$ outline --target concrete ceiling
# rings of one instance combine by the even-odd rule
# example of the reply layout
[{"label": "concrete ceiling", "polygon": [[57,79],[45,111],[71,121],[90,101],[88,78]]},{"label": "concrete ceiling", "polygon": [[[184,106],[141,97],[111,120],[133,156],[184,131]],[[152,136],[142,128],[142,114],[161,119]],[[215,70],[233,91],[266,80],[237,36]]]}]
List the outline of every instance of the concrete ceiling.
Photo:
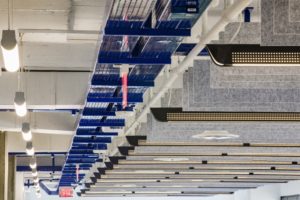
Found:
[{"label": "concrete ceiling", "polygon": [[[90,70],[94,67],[97,49],[97,43],[101,34],[101,28],[105,23],[110,1],[102,0],[97,1],[93,0],[60,0],[56,1],[36,0],[27,0],[29,1],[16,0],[11,3],[11,24],[12,28],[17,30],[20,34],[19,40],[21,47],[21,60],[25,69],[46,70]],[[8,5],[7,1],[3,0],[0,3],[0,29],[7,29],[7,23]],[[0,58],[0,65],[3,66],[2,58]]]},{"label": "concrete ceiling", "polygon": [[[134,134],[147,136],[136,145],[127,142],[124,135],[116,137],[109,149],[108,156],[121,156],[117,163],[106,157],[103,162],[96,163],[89,175],[94,178],[92,185],[87,175],[88,190],[83,190],[82,196],[205,196],[217,194],[230,194],[241,189],[249,189],[272,183],[281,183],[299,179],[300,164],[299,135],[300,124],[292,122],[158,122],[150,113]],[[52,134],[43,136],[36,134],[34,139],[37,151],[51,150],[56,151],[68,151],[78,120],[78,110],[82,109],[86,95],[86,91],[95,62],[102,34],[101,30],[105,24],[111,1],[107,0],[55,0],[51,1],[41,0],[15,0],[13,3],[12,26],[20,33],[21,59],[25,72],[21,73],[21,89],[25,90],[29,109],[43,111],[31,113],[26,120],[31,121],[34,133]],[[206,111],[211,112],[224,111],[251,112],[256,111],[275,112],[291,112],[300,110],[298,100],[299,94],[298,70],[294,67],[282,67],[226,68],[221,69],[208,60],[196,59],[193,65],[164,97],[158,107],[182,107],[184,111]],[[14,92],[18,89],[18,75],[3,71],[0,77],[0,94],[5,94],[0,100],[0,109],[8,111],[0,113],[0,130],[15,132],[20,131],[20,121],[12,112]],[[262,34],[259,27],[265,25],[260,22],[260,5],[254,0],[254,22],[241,24],[240,31],[231,43],[260,43]],[[227,131],[239,137],[225,140],[215,140],[195,139],[195,136],[206,131]],[[234,22],[229,24],[214,43],[229,43],[241,23]],[[7,1],[1,0],[0,5],[0,29],[7,29]],[[18,151],[24,149],[19,133],[13,133],[8,142],[15,145],[11,147],[11,151]],[[127,156],[117,151],[119,146],[132,147]],[[154,92],[159,92],[159,86],[145,94],[144,105]],[[213,22],[218,14],[218,7],[209,13]],[[168,79],[168,74],[163,74],[157,79]],[[194,41],[200,38],[192,37],[184,41]],[[135,113],[127,122],[136,120]],[[19,159],[20,163],[27,164],[28,160]],[[53,112],[53,110],[65,110],[62,112]],[[4,65],[0,56],[0,66]],[[160,87],[164,81],[157,82]],[[142,105],[137,110],[142,110]],[[267,12],[266,7],[262,11]],[[48,159],[45,163],[50,164]]]},{"label": "concrete ceiling", "polygon": [[[119,152],[111,151],[111,157],[105,160],[104,164],[97,163],[98,169],[92,176],[92,183],[87,184],[87,189],[82,189],[82,196],[152,196],[208,196],[216,194],[228,194],[243,189],[249,189],[272,183],[281,183],[300,179],[299,172],[299,123],[291,121],[286,122],[244,121],[227,122],[223,121],[202,121],[160,122],[150,113],[147,118],[136,131],[131,138],[113,145],[115,150],[119,146]],[[215,112],[298,112],[300,108],[298,103],[299,83],[297,78],[298,68],[281,66],[277,68],[272,66],[264,67],[236,67],[220,68],[209,60],[195,59],[194,63],[183,75],[183,87],[171,89],[162,100],[162,107],[180,107],[185,111],[194,112],[198,111]],[[247,23],[230,23],[219,35],[219,39],[211,43],[258,44],[262,43],[260,35],[266,35],[270,32],[260,32],[260,26],[265,27],[268,22],[262,21]],[[197,136],[208,131],[217,132],[225,132],[236,135],[236,137],[227,139],[204,139]],[[267,13],[267,0],[262,2],[262,17]],[[274,6],[285,6],[289,3],[276,4],[273,0]],[[138,143],[131,142],[135,136]],[[289,12],[294,13],[292,6]],[[236,33],[240,25],[240,32]],[[280,20],[275,15],[275,20]],[[281,41],[273,41],[277,44]]]},{"label": "concrete ceiling", "polygon": [[[5,72],[3,65],[2,55],[0,58],[0,66],[2,70],[0,77],[0,89],[2,96],[0,100],[0,108],[6,112],[1,112],[0,129],[4,131],[20,131],[20,125],[13,112],[13,100],[15,92],[19,89],[25,91],[28,109],[35,110],[40,110],[44,113],[30,113],[27,120],[33,122],[34,115],[41,115],[35,123],[34,133],[66,134],[73,134],[76,124],[76,118],[78,111],[72,114],[71,110],[80,110],[83,105],[91,71],[93,70],[102,34],[102,27],[105,25],[107,13],[110,6],[110,1],[104,0],[60,0],[56,1],[36,0],[16,0],[10,2],[11,28],[16,30],[20,47],[20,58],[23,71],[20,75]],[[8,28],[8,23],[7,19],[8,11],[8,1],[0,0],[0,38],[3,30]],[[51,112],[58,109],[61,110],[70,110],[62,112]],[[50,118],[52,122],[48,123]]]}]

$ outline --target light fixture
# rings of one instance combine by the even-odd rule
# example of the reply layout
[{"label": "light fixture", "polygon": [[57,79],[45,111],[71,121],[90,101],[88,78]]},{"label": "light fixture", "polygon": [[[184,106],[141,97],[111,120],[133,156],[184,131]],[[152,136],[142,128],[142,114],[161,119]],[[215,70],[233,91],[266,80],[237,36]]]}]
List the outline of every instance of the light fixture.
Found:
[{"label": "light fixture", "polygon": [[34,148],[31,141],[30,141],[26,143],[26,152],[28,156],[33,156],[34,154]]},{"label": "light fixture", "polygon": [[239,135],[232,134],[227,131],[222,131],[216,130],[218,131],[204,131],[203,133],[195,135],[192,136],[192,138],[198,139],[215,140],[233,139],[240,137],[239,136]]},{"label": "light fixture", "polygon": [[261,46],[257,44],[208,44],[207,49],[212,60],[216,65],[225,67],[228,66],[300,66],[300,46]]},{"label": "light fixture", "polygon": [[157,40],[156,42],[160,44],[162,44],[166,45],[172,42],[173,41],[167,40]]},{"label": "light fixture", "polygon": [[27,113],[27,108],[25,99],[25,95],[24,92],[16,92],[15,95],[14,103],[15,107],[16,114],[21,117],[24,117]]},{"label": "light fixture", "polygon": [[36,169],[33,169],[32,171],[32,175],[33,177],[37,177],[38,175],[38,173]]},{"label": "light fixture", "polygon": [[30,164],[29,165],[31,169],[36,169],[37,167],[36,157],[34,156],[30,158]]},{"label": "light fixture", "polygon": [[30,128],[30,124],[28,123],[22,123],[22,136],[25,141],[31,141],[32,139],[32,134]]},{"label": "light fixture", "polygon": [[41,193],[39,192],[37,193],[36,194],[37,198],[41,198]]},{"label": "light fixture", "polygon": [[183,111],[182,108],[170,108],[150,108],[151,112],[156,120],[160,122],[181,121],[300,121],[300,113],[298,112],[240,112],[207,112],[187,111]]},{"label": "light fixture", "polygon": [[39,183],[34,183],[34,187],[35,189],[39,189],[40,187]]},{"label": "light fixture", "polygon": [[36,192],[35,193],[38,198],[42,197],[41,196],[41,193],[40,188],[36,188]]},{"label": "light fixture", "polygon": [[39,178],[38,177],[34,177],[33,182],[35,183],[39,183]]},{"label": "light fixture", "polygon": [[15,31],[16,30],[3,30],[2,33],[1,46],[3,57],[4,63],[6,70],[10,72],[14,72],[18,71],[20,67],[19,56],[19,50],[16,38]]}]

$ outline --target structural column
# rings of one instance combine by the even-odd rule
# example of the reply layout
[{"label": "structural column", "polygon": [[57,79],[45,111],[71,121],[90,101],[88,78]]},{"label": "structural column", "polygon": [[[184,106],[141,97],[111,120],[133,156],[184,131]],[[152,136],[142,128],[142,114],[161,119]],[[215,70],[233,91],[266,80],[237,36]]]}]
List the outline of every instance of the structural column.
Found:
[{"label": "structural column", "polygon": [[[8,197],[7,199],[10,200],[14,200],[15,198],[15,175],[16,169],[15,160],[16,162],[15,156],[9,156],[8,159],[8,195],[7,193]],[[19,192],[21,192],[20,190]]]},{"label": "structural column", "polygon": [[5,150],[5,133],[0,131],[0,200],[4,200],[5,198],[5,166],[6,153]]}]

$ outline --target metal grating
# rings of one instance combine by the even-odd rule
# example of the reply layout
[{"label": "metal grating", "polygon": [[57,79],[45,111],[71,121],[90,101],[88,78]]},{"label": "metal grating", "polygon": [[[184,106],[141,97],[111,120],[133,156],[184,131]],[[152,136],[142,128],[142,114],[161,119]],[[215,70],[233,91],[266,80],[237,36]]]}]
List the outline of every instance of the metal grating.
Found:
[{"label": "metal grating", "polygon": [[[95,162],[103,162],[101,155],[95,156],[94,150],[106,150],[108,145],[118,133],[117,131],[105,132],[104,127],[120,129],[126,124],[124,118],[116,117],[115,111],[125,111],[132,112],[136,104],[143,101],[142,97],[147,88],[154,86],[154,80],[165,65],[171,62],[171,56],[179,45],[183,38],[176,35],[168,35],[168,31],[189,31],[191,27],[192,22],[199,18],[199,13],[193,15],[188,19],[182,19],[178,18],[175,20],[170,19],[171,13],[170,0],[161,1],[153,0],[113,0],[113,5],[106,27],[113,26],[115,30],[129,28],[127,27],[121,27],[125,24],[135,27],[149,27],[150,22],[150,32],[155,35],[155,38],[149,37],[145,37],[145,42],[140,47],[136,57],[133,52],[141,35],[134,36],[121,34],[117,35],[104,35],[99,54],[99,59],[91,79],[91,84],[87,96],[87,100],[84,106],[70,150],[67,156],[59,186],[68,186],[77,185],[82,182],[89,182],[89,179],[83,180],[85,175],[81,175],[77,181],[74,170],[70,172],[70,168],[74,169],[78,164],[80,168],[84,166],[89,170]],[[128,99],[129,105],[123,109],[122,105],[122,94],[120,74],[120,69],[114,66],[116,64],[124,64],[127,63],[132,64],[128,76]],[[123,48],[125,42],[128,48]],[[189,32],[182,32],[186,35]]]}]

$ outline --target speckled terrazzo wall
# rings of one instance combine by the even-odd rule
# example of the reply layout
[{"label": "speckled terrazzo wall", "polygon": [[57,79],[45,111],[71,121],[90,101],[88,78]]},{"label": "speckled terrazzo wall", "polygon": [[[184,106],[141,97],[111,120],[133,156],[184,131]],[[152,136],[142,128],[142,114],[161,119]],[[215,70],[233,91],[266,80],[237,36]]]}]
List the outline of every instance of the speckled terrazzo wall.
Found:
[{"label": "speckled terrazzo wall", "polygon": [[261,0],[261,33],[262,31],[261,40],[261,44],[267,46],[274,46],[285,45],[289,46],[300,45],[300,0]]}]

